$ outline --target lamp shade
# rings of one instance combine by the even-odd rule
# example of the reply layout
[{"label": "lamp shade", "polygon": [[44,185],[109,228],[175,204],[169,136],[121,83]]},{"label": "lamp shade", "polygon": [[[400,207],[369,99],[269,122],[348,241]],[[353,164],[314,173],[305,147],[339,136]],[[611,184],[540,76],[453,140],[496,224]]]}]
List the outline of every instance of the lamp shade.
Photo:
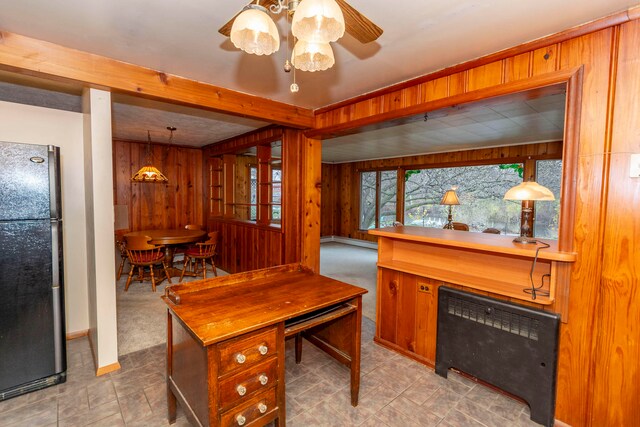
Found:
[{"label": "lamp shade", "polygon": [[132,176],[132,181],[139,182],[167,182],[168,180],[157,168],[151,165],[147,165],[142,167],[137,173]]},{"label": "lamp shade", "polygon": [[233,23],[230,35],[230,38],[234,46],[250,54],[263,55],[269,55],[277,51],[280,45],[280,39],[276,25],[267,13],[266,8],[256,5],[248,5],[236,18]]},{"label": "lamp shade", "polygon": [[459,205],[460,203],[456,193],[455,190],[450,190],[446,191],[440,202],[441,205]]},{"label": "lamp shade", "polygon": [[506,192],[504,196],[504,200],[521,200],[544,201],[550,201],[555,200],[553,193],[547,188],[533,181],[525,181],[513,187]]},{"label": "lamp shade", "polygon": [[301,40],[324,43],[334,42],[344,35],[345,29],[344,17],[342,11],[335,0],[302,0],[297,7],[292,20],[292,32],[294,36]]},{"label": "lamp shade", "polygon": [[332,67],[335,63],[333,51],[329,43],[321,43],[307,42],[303,40],[299,40],[296,44],[292,53],[292,64],[298,69],[311,72],[322,71]]}]

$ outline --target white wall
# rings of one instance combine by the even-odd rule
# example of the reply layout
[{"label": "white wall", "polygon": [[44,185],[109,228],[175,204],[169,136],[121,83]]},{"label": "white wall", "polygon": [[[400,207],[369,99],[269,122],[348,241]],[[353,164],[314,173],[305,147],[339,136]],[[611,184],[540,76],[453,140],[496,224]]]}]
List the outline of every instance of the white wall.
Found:
[{"label": "white wall", "polygon": [[63,219],[64,276],[66,315],[66,333],[89,330],[86,246],[86,231],[83,144],[83,114],[0,101],[0,141],[60,146]]},{"label": "white wall", "polygon": [[114,242],[114,220],[111,116],[111,98],[109,92],[96,89],[83,89],[84,137],[85,202],[87,247],[86,255],[88,270],[89,329],[98,373],[105,373],[118,367],[117,340],[117,330],[115,274],[115,268],[113,260]]}]

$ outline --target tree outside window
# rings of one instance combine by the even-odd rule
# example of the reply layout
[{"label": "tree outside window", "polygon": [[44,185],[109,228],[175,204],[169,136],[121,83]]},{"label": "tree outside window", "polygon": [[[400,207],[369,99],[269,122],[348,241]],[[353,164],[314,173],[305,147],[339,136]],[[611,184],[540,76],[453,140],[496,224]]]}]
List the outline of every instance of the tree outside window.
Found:
[{"label": "tree outside window", "polygon": [[487,228],[497,228],[504,234],[517,235],[520,231],[520,220],[521,204],[503,200],[504,195],[508,189],[521,182],[522,165],[490,165],[410,170],[405,173],[405,211],[404,224],[441,228],[446,224],[448,206],[440,206],[440,201],[445,192],[455,186],[461,205],[453,207],[454,221],[468,224],[471,231],[480,232]]},{"label": "tree outside window", "polygon": [[392,226],[396,218],[397,190],[397,170],[390,171],[381,171],[361,172],[360,177],[360,229],[364,230],[382,227]]},{"label": "tree outside window", "polygon": [[536,181],[553,192],[555,199],[554,201],[535,202],[535,209],[534,234],[537,237],[553,239],[558,239],[558,233],[560,206],[560,194],[562,170],[562,160],[540,160],[536,162]]}]

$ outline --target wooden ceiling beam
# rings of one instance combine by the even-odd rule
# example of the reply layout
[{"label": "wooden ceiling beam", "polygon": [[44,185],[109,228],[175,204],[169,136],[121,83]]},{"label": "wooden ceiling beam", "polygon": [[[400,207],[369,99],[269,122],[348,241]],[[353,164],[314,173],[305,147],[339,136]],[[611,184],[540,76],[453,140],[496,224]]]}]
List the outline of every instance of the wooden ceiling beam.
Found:
[{"label": "wooden ceiling beam", "polygon": [[78,83],[86,86],[104,88],[116,92],[121,92],[184,105],[209,109],[214,111],[271,122],[296,128],[313,128],[314,118],[311,110],[195,81],[105,57],[72,49],[8,32],[0,32],[0,69],[31,75]]}]

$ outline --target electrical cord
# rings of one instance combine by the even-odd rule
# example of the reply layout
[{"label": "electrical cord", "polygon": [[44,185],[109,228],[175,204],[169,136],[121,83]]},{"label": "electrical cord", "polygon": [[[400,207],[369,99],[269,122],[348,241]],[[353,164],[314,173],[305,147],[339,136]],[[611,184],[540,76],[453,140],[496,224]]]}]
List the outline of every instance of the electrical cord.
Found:
[{"label": "electrical cord", "polygon": [[540,249],[545,249],[550,247],[550,245],[546,243],[540,241],[536,241],[537,244],[542,245],[537,247],[535,255],[530,272],[530,277],[531,289],[524,289],[523,291],[526,293],[531,294],[533,300],[535,300],[537,295],[545,296],[549,296],[549,291],[543,290],[545,277],[550,280],[550,273],[543,274],[541,278],[541,283],[539,287],[536,287],[534,281],[533,276],[539,253]]}]

